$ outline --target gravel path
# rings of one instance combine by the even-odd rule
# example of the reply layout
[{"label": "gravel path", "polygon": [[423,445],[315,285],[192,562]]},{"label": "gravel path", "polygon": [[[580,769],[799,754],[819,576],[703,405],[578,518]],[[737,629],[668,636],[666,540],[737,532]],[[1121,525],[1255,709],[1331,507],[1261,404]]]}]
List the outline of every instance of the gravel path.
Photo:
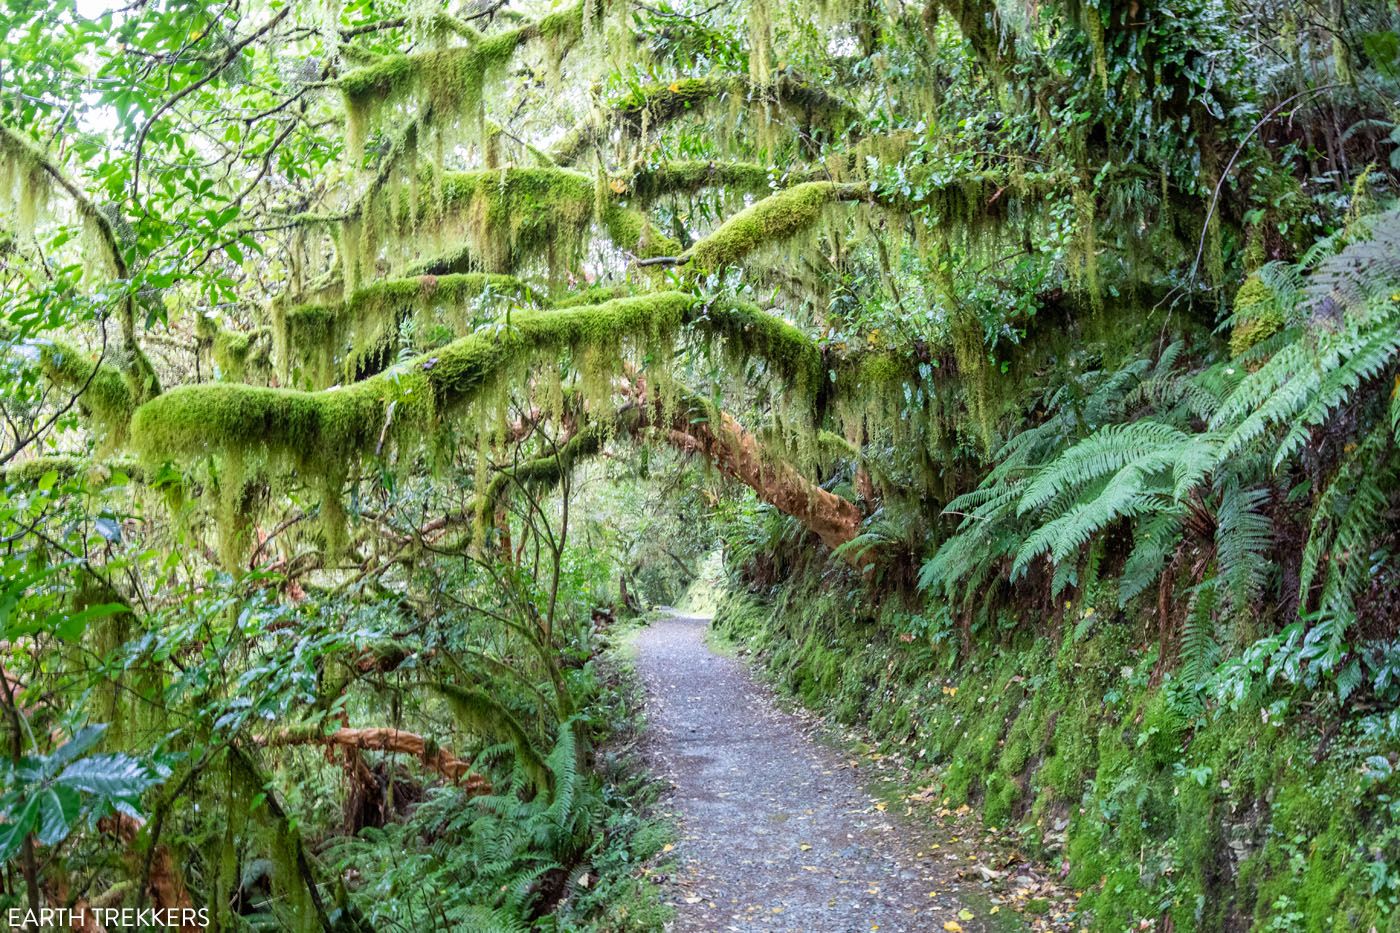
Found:
[{"label": "gravel path", "polygon": [[636,668],[647,690],[647,750],[652,768],[674,787],[668,803],[683,832],[676,845],[679,867],[667,893],[677,909],[674,931],[803,931],[807,933],[917,933],[949,929],[984,930],[985,900],[957,879],[947,844],[935,850],[932,838],[878,808],[845,757],[812,737],[815,726],[775,707],[770,690],[754,681],[738,661],[714,654],[703,640],[709,619],[676,615],[655,622],[636,636]]}]

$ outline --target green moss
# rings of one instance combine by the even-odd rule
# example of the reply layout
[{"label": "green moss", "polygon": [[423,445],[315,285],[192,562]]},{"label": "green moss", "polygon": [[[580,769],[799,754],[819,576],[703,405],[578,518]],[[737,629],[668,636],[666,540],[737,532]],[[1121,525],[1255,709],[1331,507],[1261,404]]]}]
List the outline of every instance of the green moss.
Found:
[{"label": "green moss", "polygon": [[754,358],[762,359],[788,389],[801,395],[814,391],[821,381],[823,364],[821,352],[813,340],[800,329],[776,316],[762,311],[757,305],[739,301],[727,301],[708,306],[692,323],[696,326],[703,326],[708,333],[724,338],[734,360]]},{"label": "green moss", "polygon": [[654,167],[639,169],[629,177],[615,180],[613,187],[647,202],[666,195],[690,194],[708,188],[721,188],[732,191],[766,193],[780,180],[787,182],[816,180],[817,172],[802,172],[796,179],[777,168],[755,163],[702,161],[672,161]]},{"label": "green moss", "polygon": [[[322,516],[328,538],[340,535],[340,488],[361,457],[430,441],[446,419],[501,387],[536,372],[539,359],[557,360],[564,353],[581,372],[586,398],[600,405],[610,403],[612,373],[629,351],[655,359],[660,349],[669,346],[683,325],[722,336],[730,353],[744,360],[763,359],[801,398],[820,380],[821,355],[799,329],[742,302],[705,305],[689,294],[671,291],[546,311],[518,311],[505,320],[351,385],[313,392],[224,384],[183,386],[138,407],[132,420],[134,445],[148,463],[170,460],[192,463],[208,457],[218,458],[231,481],[222,486],[235,503],[245,496],[239,483],[266,463],[270,472],[293,471],[322,488]],[[241,506],[227,508],[226,524],[235,522]]]},{"label": "green moss", "polygon": [[91,480],[100,484],[106,484],[118,472],[136,482],[144,482],[145,472],[139,461],[129,457],[95,461],[88,457],[63,454],[56,454],[35,457],[26,461],[9,465],[0,470],[0,485],[25,487],[36,484],[49,474],[54,474],[60,482],[86,472]]},{"label": "green moss", "polygon": [[1260,343],[1280,331],[1285,323],[1282,312],[1272,291],[1255,273],[1248,277],[1237,292],[1234,301],[1230,342],[1230,350],[1233,357],[1241,356]]},{"label": "green moss", "polygon": [[[321,481],[345,478],[347,468],[361,456],[379,450],[385,440],[419,440],[432,434],[441,420],[500,380],[519,370],[527,371],[537,353],[555,354],[592,347],[616,348],[663,333],[673,333],[681,324],[695,299],[670,291],[563,311],[518,313],[507,327],[471,335],[352,386],[313,392],[223,384],[182,386],[141,406],[132,420],[134,444],[149,463],[171,459],[190,463],[203,457],[261,458]],[[338,499],[338,484],[333,483],[326,500]]]},{"label": "green moss", "polygon": [[720,227],[690,248],[685,255],[699,271],[717,271],[735,262],[761,246],[776,244],[812,227],[818,220],[827,206],[836,200],[858,197],[861,192],[858,186],[823,182],[808,182],[781,191],[759,201],[725,221]]},{"label": "green moss", "polygon": [[212,339],[212,356],[223,380],[235,382],[250,382],[269,373],[271,366],[271,349],[270,328],[263,327],[248,331],[217,330]]},{"label": "green moss", "polygon": [[642,211],[613,202],[608,205],[604,212],[603,221],[611,240],[616,246],[641,258],[649,258],[657,256],[678,256],[682,251],[682,244],[655,229],[650,220]]},{"label": "green moss", "polygon": [[358,161],[369,125],[387,107],[414,94],[421,95],[427,121],[444,124],[454,117],[466,117],[478,132],[484,124],[483,94],[489,78],[503,69],[522,45],[534,39],[544,39],[557,59],[582,36],[582,5],[575,5],[554,12],[535,22],[484,37],[468,45],[433,49],[411,55],[386,56],[370,65],[348,72],[338,80],[347,111],[347,148],[352,159]]},{"label": "green moss", "polygon": [[78,403],[81,410],[95,421],[106,445],[115,448],[125,442],[131,417],[136,405],[129,381],[119,368],[104,361],[96,361],[76,348],[58,341],[50,341],[40,349],[40,364],[47,378],[57,386],[70,393],[80,393]]},{"label": "green moss", "polygon": [[459,248],[464,240],[476,262],[488,272],[508,273],[520,270],[527,261],[543,256],[552,272],[574,267],[594,218],[596,201],[593,177],[567,169],[506,167],[501,169],[441,173],[436,185],[418,195],[422,202],[412,203],[413,191],[403,191],[397,204],[389,204],[380,213],[388,216],[391,228],[377,231],[380,236],[411,228],[414,243],[427,239]]}]

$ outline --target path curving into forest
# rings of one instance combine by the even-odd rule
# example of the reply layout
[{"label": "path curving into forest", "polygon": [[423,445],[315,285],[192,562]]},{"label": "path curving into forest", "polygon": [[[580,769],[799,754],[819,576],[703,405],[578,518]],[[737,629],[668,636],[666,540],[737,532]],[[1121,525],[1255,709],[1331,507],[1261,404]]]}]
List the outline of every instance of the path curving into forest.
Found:
[{"label": "path curving into forest", "polygon": [[984,900],[957,878],[946,849],[934,851],[919,829],[880,809],[847,759],[813,737],[814,726],[776,707],[771,691],[756,681],[738,661],[715,653],[704,641],[709,619],[675,614],[654,622],[636,635],[636,668],[646,689],[647,753],[651,767],[673,788],[662,806],[672,811],[682,830],[674,852],[679,868],[669,881],[668,899],[678,910],[673,931],[803,931],[807,933],[919,933],[949,929],[983,930]]}]

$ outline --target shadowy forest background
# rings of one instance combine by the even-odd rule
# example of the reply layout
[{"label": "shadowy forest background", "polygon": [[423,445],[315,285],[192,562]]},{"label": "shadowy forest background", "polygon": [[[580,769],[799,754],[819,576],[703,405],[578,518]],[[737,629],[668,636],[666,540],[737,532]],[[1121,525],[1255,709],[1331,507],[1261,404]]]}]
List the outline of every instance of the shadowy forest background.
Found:
[{"label": "shadowy forest background", "polygon": [[216,930],[659,929],[667,911],[649,878],[670,830],[646,815],[650,790],[630,755],[634,699],[611,646],[640,609],[678,598],[716,547],[725,565],[716,627],[753,648],[796,695],[872,733],[950,808],[965,804],[1081,894],[1074,921],[1102,929],[1400,930],[1400,589],[1396,484],[1400,469],[1400,13],[1379,0],[1001,0],[438,2],[431,0],[11,0],[0,14],[0,467],[1,906],[206,906]]}]

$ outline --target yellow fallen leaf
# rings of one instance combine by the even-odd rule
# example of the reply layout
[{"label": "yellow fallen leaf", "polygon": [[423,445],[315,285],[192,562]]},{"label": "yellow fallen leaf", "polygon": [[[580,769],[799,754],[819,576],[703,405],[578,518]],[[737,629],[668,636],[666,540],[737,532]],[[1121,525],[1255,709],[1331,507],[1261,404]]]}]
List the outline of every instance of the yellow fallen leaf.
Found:
[{"label": "yellow fallen leaf", "polygon": [[878,811],[885,811],[887,808],[887,804],[884,802],[878,802],[875,806]]},{"label": "yellow fallen leaf", "polygon": [[812,845],[807,843],[800,843],[798,848],[802,851],[808,851],[812,849]]},{"label": "yellow fallen leaf", "polygon": [[950,921],[945,922],[943,925],[943,929],[949,933],[963,933],[963,927],[956,921]]},{"label": "yellow fallen leaf", "polygon": [[975,916],[972,912],[964,908],[959,911],[958,914],[959,918],[966,921],[971,921]]},{"label": "yellow fallen leaf", "polygon": [[999,906],[993,906],[988,913],[993,914],[997,914],[1001,908]]},{"label": "yellow fallen leaf", "polygon": [[662,853],[668,853],[674,850],[675,847],[674,844],[668,843],[663,846]]}]

